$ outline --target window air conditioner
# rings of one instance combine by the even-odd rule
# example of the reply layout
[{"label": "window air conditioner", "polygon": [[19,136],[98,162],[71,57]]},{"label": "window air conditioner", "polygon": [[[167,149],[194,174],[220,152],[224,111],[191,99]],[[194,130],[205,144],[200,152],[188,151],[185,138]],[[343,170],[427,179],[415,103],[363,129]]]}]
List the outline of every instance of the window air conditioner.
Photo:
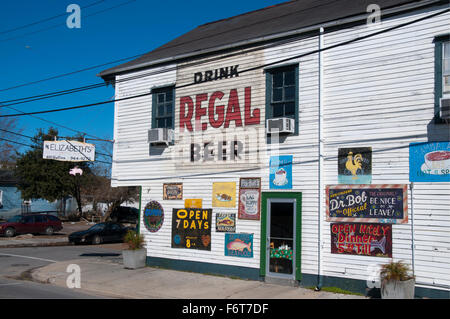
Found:
[{"label": "window air conditioner", "polygon": [[440,118],[444,120],[450,120],[450,97],[446,97],[448,98],[441,98],[440,101]]},{"label": "window air conditioner", "polygon": [[168,144],[174,141],[174,131],[173,129],[163,128],[154,128],[156,129],[152,129],[148,130],[148,143],[153,144]]},{"label": "window air conditioner", "polygon": [[295,120],[290,118],[276,118],[274,119],[268,119],[266,125],[266,132],[267,134],[278,133],[287,133],[291,134],[295,133]]}]

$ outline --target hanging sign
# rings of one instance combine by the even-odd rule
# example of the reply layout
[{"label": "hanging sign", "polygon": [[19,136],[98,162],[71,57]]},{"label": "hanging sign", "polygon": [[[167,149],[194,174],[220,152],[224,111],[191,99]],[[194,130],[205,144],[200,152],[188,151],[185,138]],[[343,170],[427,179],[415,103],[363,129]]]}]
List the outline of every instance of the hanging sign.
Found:
[{"label": "hanging sign", "polygon": [[213,182],[212,199],[212,207],[236,207],[236,182]]},{"label": "hanging sign", "polygon": [[229,256],[249,258],[253,258],[253,234],[241,233],[225,233],[225,256]]},{"label": "hanging sign", "polygon": [[239,198],[239,202],[238,217],[241,219],[260,220],[260,202],[261,182],[261,178],[240,178]]},{"label": "hanging sign", "polygon": [[292,189],[292,169],[293,155],[285,155],[283,156],[271,156],[270,161],[270,170],[269,181],[270,189]]},{"label": "hanging sign", "polygon": [[152,232],[152,233],[156,232],[162,227],[164,220],[164,210],[162,206],[159,202],[155,201],[150,201],[152,202],[147,203],[144,209],[143,216],[143,218],[144,224],[148,231]]},{"label": "hanging sign", "polygon": [[338,184],[370,184],[372,181],[372,147],[361,147],[359,148],[338,148]]},{"label": "hanging sign", "polygon": [[408,215],[407,185],[335,185],[326,187],[326,221],[360,222],[391,223],[408,223]]},{"label": "hanging sign", "polygon": [[43,148],[43,159],[51,159],[61,161],[70,161],[74,162],[87,161],[95,161],[95,145],[76,141],[44,141]]},{"label": "hanging sign", "polygon": [[211,231],[212,209],[196,209],[183,208],[179,209],[173,209],[172,222],[172,239],[171,248],[181,248],[203,250],[211,251]]},{"label": "hanging sign", "polygon": [[428,143],[411,143],[409,146],[409,167],[410,165],[409,178],[409,182],[450,182],[450,142],[430,142]]},{"label": "hanging sign", "polygon": [[392,225],[388,224],[356,223],[330,223],[331,233],[331,254],[344,254],[368,256],[381,257],[388,257],[392,258]]},{"label": "hanging sign", "polygon": [[236,230],[236,214],[224,213],[217,213],[216,216],[216,231],[219,232],[235,232]]},{"label": "hanging sign", "polygon": [[164,183],[163,186],[163,199],[166,200],[181,200],[183,197],[183,184],[181,183]]}]

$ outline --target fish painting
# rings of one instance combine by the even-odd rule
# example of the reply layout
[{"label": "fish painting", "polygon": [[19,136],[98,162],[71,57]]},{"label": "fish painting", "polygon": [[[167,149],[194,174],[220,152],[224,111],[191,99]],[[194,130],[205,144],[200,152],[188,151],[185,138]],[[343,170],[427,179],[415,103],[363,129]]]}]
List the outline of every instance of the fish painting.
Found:
[{"label": "fish painting", "polygon": [[248,244],[238,238],[233,241],[228,243],[226,247],[229,250],[238,251],[243,252],[245,248],[246,249],[250,252],[252,251],[251,248],[251,244],[253,243],[249,242]]}]

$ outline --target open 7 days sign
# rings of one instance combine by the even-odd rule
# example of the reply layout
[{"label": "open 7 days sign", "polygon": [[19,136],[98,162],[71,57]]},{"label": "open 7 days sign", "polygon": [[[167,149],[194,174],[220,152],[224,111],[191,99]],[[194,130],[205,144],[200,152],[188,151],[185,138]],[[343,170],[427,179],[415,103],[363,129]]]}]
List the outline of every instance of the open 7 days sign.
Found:
[{"label": "open 7 days sign", "polygon": [[74,162],[87,161],[95,161],[95,145],[76,141],[44,141],[43,152],[43,159],[50,159],[62,161],[70,161]]}]

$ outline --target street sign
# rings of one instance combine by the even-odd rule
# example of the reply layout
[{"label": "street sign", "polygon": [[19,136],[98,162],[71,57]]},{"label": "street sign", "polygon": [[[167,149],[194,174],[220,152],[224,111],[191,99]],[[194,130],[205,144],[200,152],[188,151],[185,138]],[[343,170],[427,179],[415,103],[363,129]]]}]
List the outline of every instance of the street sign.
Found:
[{"label": "street sign", "polygon": [[63,141],[44,141],[43,152],[43,159],[51,159],[61,161],[71,161],[75,162],[86,161],[95,161],[95,145],[76,141],[69,141],[65,140]]}]

